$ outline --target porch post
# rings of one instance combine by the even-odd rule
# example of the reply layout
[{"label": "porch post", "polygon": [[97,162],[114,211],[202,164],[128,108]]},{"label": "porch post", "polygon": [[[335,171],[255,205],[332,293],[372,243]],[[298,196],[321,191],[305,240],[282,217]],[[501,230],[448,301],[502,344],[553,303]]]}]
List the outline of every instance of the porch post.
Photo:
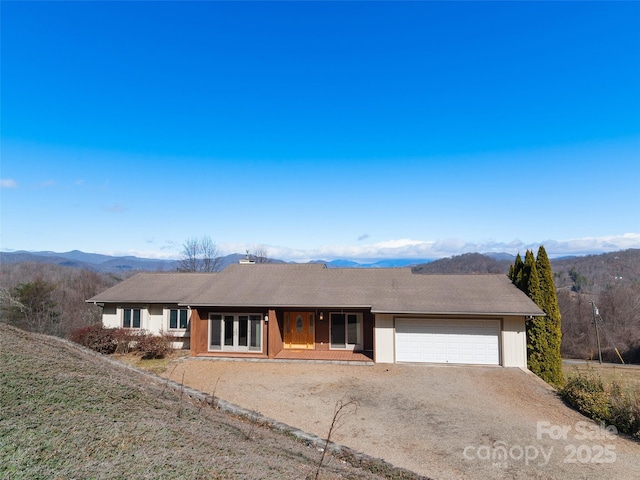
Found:
[{"label": "porch post", "polygon": [[283,343],[282,334],[276,313],[275,309],[270,309],[268,312],[268,317],[269,319],[267,327],[268,332],[267,349],[268,358],[274,358],[283,348]]}]

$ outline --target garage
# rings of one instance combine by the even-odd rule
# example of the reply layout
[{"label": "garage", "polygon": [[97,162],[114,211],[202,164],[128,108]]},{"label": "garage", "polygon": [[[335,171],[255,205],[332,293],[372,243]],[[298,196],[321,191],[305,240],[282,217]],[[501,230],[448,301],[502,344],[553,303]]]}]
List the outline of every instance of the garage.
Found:
[{"label": "garage", "polygon": [[472,364],[485,365],[500,365],[500,351],[499,344],[500,324],[499,320],[428,319],[407,319],[396,319],[395,349],[397,362],[440,363]]}]

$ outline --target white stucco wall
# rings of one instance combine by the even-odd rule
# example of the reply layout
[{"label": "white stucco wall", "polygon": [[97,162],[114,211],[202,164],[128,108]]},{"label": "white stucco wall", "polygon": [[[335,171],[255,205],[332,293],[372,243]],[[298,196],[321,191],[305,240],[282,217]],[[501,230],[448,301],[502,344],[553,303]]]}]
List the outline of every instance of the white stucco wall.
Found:
[{"label": "white stucco wall", "polygon": [[118,314],[120,313],[115,306],[105,305],[102,311],[102,322],[104,327],[109,328],[119,328],[121,325],[121,315]]},{"label": "white stucco wall", "polygon": [[143,327],[151,333],[157,335],[159,335],[164,332],[168,331],[168,319],[165,323],[164,307],[160,305],[149,305],[147,311],[147,326]]},{"label": "white stucco wall", "polygon": [[393,315],[389,314],[375,314],[374,335],[374,358],[376,363],[395,363],[395,332]]},{"label": "white stucco wall", "polygon": [[504,317],[503,321],[502,340],[502,364],[506,367],[514,367],[527,368],[526,340],[525,317]]},{"label": "white stucco wall", "polygon": [[177,306],[154,304],[152,305],[104,305],[102,313],[102,323],[104,327],[111,328],[121,328],[123,325],[123,310],[126,308],[133,308],[140,309],[141,323],[140,328],[148,331],[153,334],[158,335],[162,333],[169,334],[177,339],[172,346],[177,349],[188,348],[189,342],[189,330],[179,329],[169,330],[169,311]]}]

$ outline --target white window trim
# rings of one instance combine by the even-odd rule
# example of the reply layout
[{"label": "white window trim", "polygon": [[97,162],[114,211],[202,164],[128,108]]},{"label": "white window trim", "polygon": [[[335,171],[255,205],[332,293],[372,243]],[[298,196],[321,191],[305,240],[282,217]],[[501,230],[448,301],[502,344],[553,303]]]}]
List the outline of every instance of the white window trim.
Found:
[{"label": "white window trim", "polygon": [[[191,309],[184,307],[164,307],[164,320],[165,330],[163,331],[173,334],[184,334],[180,336],[189,336],[190,327],[191,319]],[[187,328],[170,328],[170,320],[171,310],[187,310]],[[179,316],[178,318],[178,326],[179,324]]]},{"label": "white window trim", "polygon": [[[139,306],[123,306],[119,308],[118,316],[119,314],[119,323],[121,328],[136,330],[141,330],[145,329],[146,325],[146,308]],[[134,326],[126,327],[124,326],[125,310],[140,310],[140,327],[132,327]],[[133,314],[130,321],[133,323]]]},{"label": "white window trim", "polygon": [[[208,314],[208,327],[207,348],[209,352],[224,353],[262,354],[264,351],[265,345],[264,337],[265,327],[264,316],[263,314],[242,312],[238,313],[228,312],[213,312]],[[260,342],[260,349],[252,349],[248,344],[247,347],[229,346],[224,346],[224,324],[226,316],[234,316],[234,321],[241,316],[247,316],[249,321],[252,316],[256,316],[260,318],[260,332],[259,336]],[[213,316],[222,316],[221,335],[221,344],[219,349],[212,348],[211,339]],[[247,332],[248,338],[247,340],[250,345],[250,339],[251,333],[249,323]],[[235,343],[236,335],[234,332],[234,345]]]}]

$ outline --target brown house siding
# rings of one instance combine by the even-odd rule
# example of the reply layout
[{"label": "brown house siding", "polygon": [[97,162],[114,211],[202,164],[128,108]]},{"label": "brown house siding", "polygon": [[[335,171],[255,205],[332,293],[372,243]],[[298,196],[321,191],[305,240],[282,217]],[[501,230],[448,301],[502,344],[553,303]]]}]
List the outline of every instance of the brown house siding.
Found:
[{"label": "brown house siding", "polygon": [[269,315],[269,321],[266,326],[266,330],[268,330],[268,338],[266,346],[268,350],[268,358],[274,358],[283,348],[283,338],[282,333],[283,329],[282,324],[282,315],[277,315],[276,310],[269,310],[268,317]]},{"label": "brown house siding", "polygon": [[[262,358],[275,358],[284,348],[283,334],[285,313],[289,310],[281,309],[268,309],[268,322],[263,322],[263,349],[262,353],[250,352],[231,352],[225,351],[215,352],[209,351],[209,328],[208,321],[210,313],[259,313],[264,316],[264,309],[248,308],[211,308],[201,307],[192,309],[191,322],[191,342],[190,355],[194,356]],[[314,326],[315,331],[314,346],[313,350],[321,352],[330,350],[330,310],[317,311],[313,309],[315,321]],[[374,316],[370,311],[357,310],[363,314],[363,350],[371,354],[374,348]]]},{"label": "brown house siding", "polygon": [[208,328],[206,321],[201,320],[198,309],[192,309],[191,314],[191,341],[190,356],[196,356],[207,349],[206,342],[207,344]]},{"label": "brown house siding", "polygon": [[249,352],[209,351],[209,313],[250,313],[258,313],[264,317],[264,309],[248,308],[244,309],[216,308],[206,308],[200,307],[192,311],[192,334],[190,356],[231,357],[254,358],[266,358],[268,345],[268,323],[262,322],[262,346],[263,344],[262,352]]}]

